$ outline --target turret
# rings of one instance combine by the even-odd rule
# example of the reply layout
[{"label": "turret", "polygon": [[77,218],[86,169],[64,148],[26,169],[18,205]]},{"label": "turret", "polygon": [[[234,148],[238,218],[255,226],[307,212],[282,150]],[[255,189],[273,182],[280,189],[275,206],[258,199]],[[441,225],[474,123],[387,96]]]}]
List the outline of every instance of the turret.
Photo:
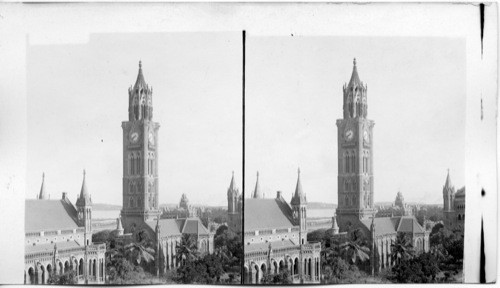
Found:
[{"label": "turret", "polygon": [[45,176],[44,172],[42,175],[42,182],[40,192],[37,198],[40,200],[44,200],[48,199],[47,196],[45,189],[45,180],[44,182]]},{"label": "turret", "polygon": [[124,232],[124,231],[121,221],[121,217],[118,217],[117,220],[117,226],[116,230],[117,232],[117,236],[122,236]]},{"label": "turret", "polygon": [[292,209],[294,218],[297,222],[302,233],[302,243],[305,243],[305,239],[307,239],[307,202],[305,194],[303,192],[301,183],[300,178],[300,167],[298,170],[298,177],[295,192],[293,198],[292,196],[291,205]]},{"label": "turret", "polygon": [[179,208],[184,209],[189,212],[190,207],[189,206],[189,201],[186,194],[184,192],[181,197],[181,199],[179,203]]},{"label": "turret", "polygon": [[339,228],[337,223],[336,216],[333,216],[332,219],[332,231],[334,235],[338,234],[339,232]]},{"label": "turret", "polygon": [[445,212],[449,212],[454,210],[453,207],[453,202],[454,198],[455,190],[451,182],[449,171],[449,168],[445,184],[443,187],[443,196],[444,204],[443,211]]},{"label": "turret", "polygon": [[136,82],[134,86],[129,88],[129,121],[144,120],[152,120],[153,112],[152,97],[153,89],[146,84],[143,74],[142,67],[142,63],[143,62],[139,61],[139,70]]},{"label": "turret", "polygon": [[92,203],[90,195],[87,190],[86,181],[86,173],[84,169],[83,174],[83,181],[80,195],[77,200],[76,205],[78,213],[78,221],[80,226],[84,226],[85,230],[85,245],[90,245],[92,237]]},{"label": "turret", "polygon": [[234,178],[234,172],[233,170],[231,181],[229,187],[227,191],[228,207],[228,213],[237,213],[238,211],[238,207],[239,191],[236,187],[235,181]]}]

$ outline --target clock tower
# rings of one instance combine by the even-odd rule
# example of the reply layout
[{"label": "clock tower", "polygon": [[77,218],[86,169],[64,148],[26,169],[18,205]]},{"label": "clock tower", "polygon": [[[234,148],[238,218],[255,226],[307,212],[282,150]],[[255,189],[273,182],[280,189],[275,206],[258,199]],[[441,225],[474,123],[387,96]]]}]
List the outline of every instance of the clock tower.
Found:
[{"label": "clock tower", "polygon": [[336,121],[338,132],[338,202],[337,212],[339,225],[341,231],[347,231],[351,225],[355,225],[360,220],[367,219],[374,215],[375,211],[373,204],[373,131],[374,121],[367,119],[367,85],[360,81],[356,64],[356,59],[354,59],[354,65],[352,75],[348,84],[343,86],[343,118]]},{"label": "clock tower", "polygon": [[158,132],[160,125],[152,120],[153,114],[152,95],[153,89],[147,85],[144,79],[141,62],[139,62],[139,71],[135,85],[128,90],[129,97],[128,114],[128,121],[122,122],[123,136],[123,204],[121,214],[125,233],[133,233],[137,227],[141,225],[146,221],[156,219],[160,214],[158,206],[159,197],[158,196]]}]

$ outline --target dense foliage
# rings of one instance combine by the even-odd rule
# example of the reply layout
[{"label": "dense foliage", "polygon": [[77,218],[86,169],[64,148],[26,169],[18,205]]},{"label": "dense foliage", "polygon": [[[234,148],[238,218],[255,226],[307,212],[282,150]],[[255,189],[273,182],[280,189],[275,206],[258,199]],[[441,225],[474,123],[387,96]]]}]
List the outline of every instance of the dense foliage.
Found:
[{"label": "dense foliage", "polygon": [[263,276],[261,280],[261,284],[292,284],[292,279],[288,270],[284,269],[282,269],[276,274],[274,274],[268,273]]},{"label": "dense foliage", "polygon": [[74,270],[70,270],[60,275],[55,274],[55,273],[51,275],[47,281],[48,284],[65,285],[73,285],[77,284],[76,272]]}]

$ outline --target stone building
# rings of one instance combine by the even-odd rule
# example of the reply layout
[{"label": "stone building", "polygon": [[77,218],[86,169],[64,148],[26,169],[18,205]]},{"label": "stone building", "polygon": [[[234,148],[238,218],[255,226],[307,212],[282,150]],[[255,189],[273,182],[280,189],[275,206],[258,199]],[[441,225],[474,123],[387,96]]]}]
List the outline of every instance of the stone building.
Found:
[{"label": "stone building", "polygon": [[419,211],[419,206],[415,205],[410,205],[405,202],[403,194],[399,190],[398,192],[395,201],[393,205],[388,207],[379,207],[375,217],[384,217],[405,216],[417,216],[417,212]]},{"label": "stone building", "polygon": [[105,259],[106,245],[92,243],[92,201],[87,189],[84,171],[82,187],[75,207],[68,198],[67,193],[63,192],[61,199],[53,200],[48,199],[45,187],[45,177],[43,177],[40,193],[36,199],[25,199],[25,261],[24,284],[46,284],[52,275],[60,275],[71,270],[75,271],[79,284],[105,284]]},{"label": "stone building", "polygon": [[289,271],[294,283],[300,283],[302,278],[303,283],[320,283],[320,259],[321,243],[307,243],[307,201],[302,189],[299,172],[296,188],[290,204],[283,198],[282,193],[278,191],[275,199],[266,199],[262,197],[258,176],[252,198],[245,200],[244,235],[244,284],[259,284],[266,273],[275,274],[284,269]]},{"label": "stone building", "polygon": [[176,260],[176,243],[180,242],[183,235],[189,235],[195,239],[198,249],[202,253],[212,253],[214,235],[207,230],[198,217],[190,217],[174,219],[160,219],[159,195],[158,158],[158,135],[160,124],[153,121],[153,89],[145,82],[141,62],[139,62],[139,72],[134,86],[129,88],[128,121],[122,122],[123,136],[123,207],[121,213],[121,219],[124,232],[135,235],[140,232],[145,232],[154,241],[157,248],[157,273],[162,274],[168,269],[175,269],[179,264]]},{"label": "stone building", "polygon": [[367,118],[368,112],[367,85],[360,80],[357,69],[356,59],[354,59],[353,71],[349,83],[343,87],[343,118],[337,120],[338,134],[338,204],[337,213],[340,232],[352,231],[354,229],[360,229],[372,245],[371,258],[371,271],[378,271],[391,265],[388,259],[390,252],[390,243],[395,240],[398,234],[406,234],[418,251],[429,251],[429,234],[421,227],[413,216],[383,217],[375,217],[376,211],[374,207],[373,134],[374,121]]},{"label": "stone building", "polygon": [[444,226],[448,229],[459,233],[463,236],[464,232],[465,214],[465,187],[460,188],[459,190],[455,192],[455,189],[451,181],[450,175],[448,170],[447,178],[443,187],[443,208]]}]

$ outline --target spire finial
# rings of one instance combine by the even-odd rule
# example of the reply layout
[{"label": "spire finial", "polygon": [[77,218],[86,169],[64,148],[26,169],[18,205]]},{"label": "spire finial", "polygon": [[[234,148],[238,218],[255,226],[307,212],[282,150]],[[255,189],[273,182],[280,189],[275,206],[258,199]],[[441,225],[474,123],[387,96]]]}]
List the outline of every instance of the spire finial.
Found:
[{"label": "spire finial", "polygon": [[299,166],[298,169],[298,175],[300,178],[300,172],[301,174],[300,168]]},{"label": "spire finial", "polygon": [[44,171],[42,174],[42,181],[44,181],[45,175]]},{"label": "spire finial", "polygon": [[139,64],[139,69],[142,69],[142,62],[140,59]]},{"label": "spire finial", "polygon": [[234,177],[234,169],[232,172],[232,176]]},{"label": "spire finial", "polygon": [[86,174],[86,170],[84,168],[83,171],[83,175],[85,179]]},{"label": "spire finial", "polygon": [[353,60],[353,64],[355,67],[357,63],[356,62],[356,58],[354,58]]},{"label": "spire finial", "polygon": [[259,171],[257,171],[257,180],[259,177]]}]

